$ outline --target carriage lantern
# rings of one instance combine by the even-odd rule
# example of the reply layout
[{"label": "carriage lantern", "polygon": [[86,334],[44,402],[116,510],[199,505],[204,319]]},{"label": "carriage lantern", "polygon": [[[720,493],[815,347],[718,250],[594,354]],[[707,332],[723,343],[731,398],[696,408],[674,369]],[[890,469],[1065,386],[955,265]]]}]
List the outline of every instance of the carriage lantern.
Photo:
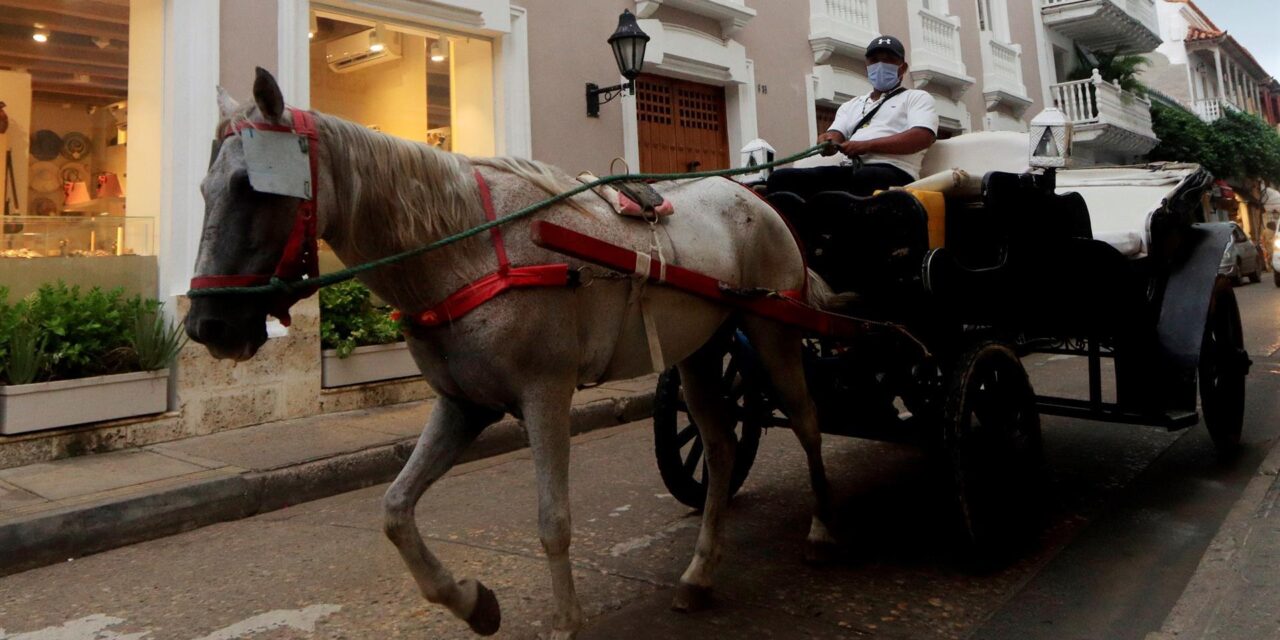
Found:
[{"label": "carriage lantern", "polygon": [[[640,75],[644,63],[646,48],[650,38],[640,27],[635,16],[625,9],[619,20],[618,28],[608,41],[612,49],[619,72],[628,82],[624,84],[602,88],[593,83],[586,83],[587,115],[590,117],[599,117],[599,106],[619,96],[625,91],[635,92],[634,80]],[[601,95],[606,96],[601,101]]]},{"label": "carriage lantern", "polygon": [[1070,167],[1071,158],[1072,125],[1063,112],[1053,107],[1048,107],[1033,119],[1030,125],[1030,154],[1029,165],[1036,168],[1053,169]]}]

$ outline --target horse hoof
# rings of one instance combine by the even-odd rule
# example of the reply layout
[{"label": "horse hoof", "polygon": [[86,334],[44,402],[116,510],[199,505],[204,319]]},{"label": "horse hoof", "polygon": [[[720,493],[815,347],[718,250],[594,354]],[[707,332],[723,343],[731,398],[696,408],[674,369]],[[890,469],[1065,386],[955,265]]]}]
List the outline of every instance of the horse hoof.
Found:
[{"label": "horse hoof", "polygon": [[840,550],[838,546],[835,542],[827,540],[810,540],[807,544],[805,559],[808,564],[815,566],[824,566],[832,564],[839,558]]},{"label": "horse hoof", "polygon": [[499,603],[493,591],[486,587],[480,582],[476,580],[477,595],[475,605],[467,621],[472,631],[481,636],[489,636],[495,634],[501,627],[501,612]]},{"label": "horse hoof", "polygon": [[681,583],[678,587],[672,605],[673,610],[684,613],[694,613],[708,609],[713,605],[711,588],[703,586]]}]

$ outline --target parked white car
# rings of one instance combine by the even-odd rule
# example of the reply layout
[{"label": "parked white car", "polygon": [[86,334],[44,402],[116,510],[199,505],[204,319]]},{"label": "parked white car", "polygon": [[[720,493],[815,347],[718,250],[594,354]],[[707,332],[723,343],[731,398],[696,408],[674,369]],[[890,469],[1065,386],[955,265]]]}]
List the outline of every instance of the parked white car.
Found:
[{"label": "parked white car", "polygon": [[1265,268],[1264,259],[1256,243],[1251,240],[1237,224],[1231,222],[1232,230],[1232,242],[1225,250],[1221,260],[1219,273],[1228,277],[1238,284],[1246,277],[1253,283],[1260,282]]}]

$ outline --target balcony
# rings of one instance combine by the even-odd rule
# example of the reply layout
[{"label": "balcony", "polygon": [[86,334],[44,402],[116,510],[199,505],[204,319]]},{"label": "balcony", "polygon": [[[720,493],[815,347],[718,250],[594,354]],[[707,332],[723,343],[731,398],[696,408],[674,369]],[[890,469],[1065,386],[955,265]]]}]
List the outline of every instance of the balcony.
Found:
[{"label": "balcony", "polygon": [[1149,152],[1159,141],[1152,129],[1150,101],[1120,89],[1118,85],[1105,82],[1096,69],[1090,79],[1051,85],[1051,95],[1055,106],[1066,114],[1067,119],[1073,123],[1074,143],[1083,159],[1091,159],[1096,163],[1130,163]]},{"label": "balcony", "polygon": [[1012,111],[1015,117],[1020,118],[1032,102],[1027,93],[1022,74],[1021,45],[1005,43],[994,38],[985,31],[982,36],[983,84],[984,97],[988,111],[996,110],[1000,105],[1007,105]]},{"label": "balcony", "polygon": [[636,0],[636,14],[640,19],[651,18],[660,7],[665,6],[710,18],[720,23],[722,30],[721,38],[729,38],[742,28],[758,13],[745,5],[745,0]]},{"label": "balcony", "polygon": [[912,47],[908,55],[911,62],[910,72],[918,87],[928,84],[939,86],[949,91],[953,100],[959,100],[975,80],[967,74],[962,58],[960,42],[960,21],[956,17],[939,14],[927,9],[920,9],[910,24],[910,30]]},{"label": "balcony", "polygon": [[811,14],[810,41],[816,65],[826,64],[835,53],[860,60],[865,54],[867,43],[880,35],[876,0],[810,0]]},{"label": "balcony", "polygon": [[1231,100],[1221,99],[1208,99],[1204,100],[1197,100],[1194,104],[1194,111],[1200,118],[1206,122],[1213,122],[1222,117],[1223,113],[1228,110],[1235,111],[1241,111]]},{"label": "balcony", "polygon": [[1153,0],[1041,0],[1042,13],[1046,26],[1093,50],[1118,50],[1123,53],[1145,53],[1153,50],[1162,43]]}]

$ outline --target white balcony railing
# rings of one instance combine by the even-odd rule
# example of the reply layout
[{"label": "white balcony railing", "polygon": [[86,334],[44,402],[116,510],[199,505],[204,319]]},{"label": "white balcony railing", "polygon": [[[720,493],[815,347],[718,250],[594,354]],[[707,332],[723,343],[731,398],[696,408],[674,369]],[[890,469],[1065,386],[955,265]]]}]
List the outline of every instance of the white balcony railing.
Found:
[{"label": "white balcony railing", "polygon": [[1100,124],[1111,125],[1148,138],[1154,138],[1149,101],[1121,89],[1118,85],[1104,81],[1096,68],[1091,79],[1056,84],[1051,86],[1051,93],[1056,107],[1062,111],[1075,126]]},{"label": "white balcony railing", "polygon": [[974,78],[967,75],[961,52],[960,37],[960,20],[953,16],[945,15],[920,7],[912,17],[909,26],[912,48],[909,54],[911,58],[911,74],[918,84],[934,84],[949,88],[952,100],[958,100],[968,88],[974,84]]},{"label": "white balcony railing", "polygon": [[810,12],[811,18],[810,39],[815,55],[815,62],[819,64],[827,62],[833,52],[860,59],[864,54],[867,43],[880,34],[878,21],[877,4],[875,0],[810,0]]},{"label": "white balcony railing", "polygon": [[929,54],[947,60],[960,60],[960,50],[959,25],[954,23],[945,16],[938,15],[928,10],[921,10],[919,14],[923,38],[923,49]]},{"label": "white balcony railing", "polygon": [[1230,100],[1216,99],[1196,100],[1194,106],[1195,113],[1203,120],[1207,122],[1213,122],[1222,117],[1225,110],[1240,111]]},{"label": "white balcony railing", "polygon": [[996,39],[988,32],[982,34],[983,48],[982,54],[983,66],[983,89],[989,109],[1002,102],[1006,103],[1018,113],[1030,105],[1023,79],[1020,45],[1002,42]]},{"label": "white balcony railing", "polygon": [[[1144,25],[1157,25],[1157,16],[1154,0],[1105,0],[1115,4]],[[1095,1],[1096,0],[1042,0],[1042,7],[1051,7]]]}]

